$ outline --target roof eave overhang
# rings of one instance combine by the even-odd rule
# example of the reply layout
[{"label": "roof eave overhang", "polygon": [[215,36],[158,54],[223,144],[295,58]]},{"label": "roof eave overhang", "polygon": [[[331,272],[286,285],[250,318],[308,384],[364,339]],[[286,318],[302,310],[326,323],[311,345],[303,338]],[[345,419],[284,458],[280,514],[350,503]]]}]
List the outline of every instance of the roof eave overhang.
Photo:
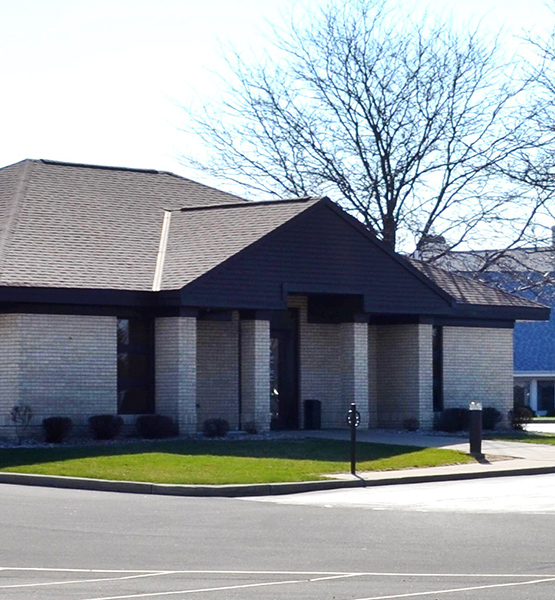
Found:
[{"label": "roof eave overhang", "polygon": [[172,306],[180,305],[179,291],[158,292],[135,290],[95,289],[87,288],[58,288],[36,287],[14,287],[2,286],[0,290],[0,304],[13,303],[18,303],[42,305],[47,304],[58,304],[82,306],[114,306],[137,307]]},{"label": "roof eave overhang", "polygon": [[459,316],[467,318],[478,319],[513,320],[514,321],[540,321],[549,320],[550,316],[550,309],[547,307],[523,307],[503,306],[463,305],[455,305],[455,313]]}]

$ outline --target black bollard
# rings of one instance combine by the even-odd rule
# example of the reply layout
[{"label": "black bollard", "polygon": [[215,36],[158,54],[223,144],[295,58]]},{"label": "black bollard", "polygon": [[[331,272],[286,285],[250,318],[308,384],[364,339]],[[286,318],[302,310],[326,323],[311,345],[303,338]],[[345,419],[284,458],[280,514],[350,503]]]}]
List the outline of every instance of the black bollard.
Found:
[{"label": "black bollard", "polygon": [[350,427],[351,435],[351,474],[356,476],[356,429],[360,422],[360,413],[356,409],[356,404],[351,402],[350,408],[347,414],[347,422]]},{"label": "black bollard", "polygon": [[482,403],[472,401],[469,406],[470,422],[469,421],[470,454],[479,459],[483,457],[481,446],[482,446]]}]

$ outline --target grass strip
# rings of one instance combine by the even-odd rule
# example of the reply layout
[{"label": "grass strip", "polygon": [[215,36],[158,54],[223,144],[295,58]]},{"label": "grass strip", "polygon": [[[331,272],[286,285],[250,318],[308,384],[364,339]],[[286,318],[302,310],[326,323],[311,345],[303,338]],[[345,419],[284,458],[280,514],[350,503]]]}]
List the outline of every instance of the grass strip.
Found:
[{"label": "grass strip", "polygon": [[[289,482],[325,479],[325,474],[348,472],[350,467],[350,442],[331,440],[308,440],[252,441],[169,441],[126,443],[106,445],[40,448],[13,448],[0,450],[0,470],[11,472],[174,484],[233,484]],[[473,462],[473,458],[461,452],[438,449],[368,443],[357,443],[357,467],[359,471],[391,470]]]},{"label": "grass strip", "polygon": [[484,439],[492,439],[527,443],[540,444],[555,445],[555,434],[528,432],[523,431],[521,432],[516,431],[509,433],[504,433],[497,435],[492,435],[484,436]]}]

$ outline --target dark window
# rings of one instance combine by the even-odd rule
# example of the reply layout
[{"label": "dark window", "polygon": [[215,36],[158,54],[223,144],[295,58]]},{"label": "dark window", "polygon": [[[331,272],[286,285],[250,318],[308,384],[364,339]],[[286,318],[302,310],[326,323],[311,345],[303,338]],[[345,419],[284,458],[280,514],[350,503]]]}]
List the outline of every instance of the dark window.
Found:
[{"label": "dark window", "polygon": [[152,320],[133,317],[131,318],[119,318],[117,327],[118,347],[117,367],[118,379],[118,414],[146,414],[154,412],[154,334]]},{"label": "dark window", "polygon": [[537,388],[538,386],[538,410],[552,412],[554,409],[554,405],[555,387],[553,381],[538,381]]},{"label": "dark window", "polygon": [[437,412],[442,411],[444,406],[443,391],[443,331],[441,326],[434,326],[433,329],[433,410]]},{"label": "dark window", "polygon": [[514,404],[522,406],[530,406],[530,382],[520,382],[514,384]]}]

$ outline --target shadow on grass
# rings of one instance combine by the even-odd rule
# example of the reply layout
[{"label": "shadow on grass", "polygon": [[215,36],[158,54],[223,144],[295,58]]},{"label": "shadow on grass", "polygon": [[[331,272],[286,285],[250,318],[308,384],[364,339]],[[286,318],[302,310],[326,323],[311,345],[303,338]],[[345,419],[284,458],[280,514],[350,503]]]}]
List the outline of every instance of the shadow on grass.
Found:
[{"label": "shadow on grass", "polygon": [[[220,440],[216,441],[200,440],[141,441],[101,445],[45,447],[37,448],[9,448],[0,450],[0,469],[76,459],[114,456],[145,455],[159,453],[186,456],[219,456],[261,458],[271,458],[295,460],[310,460],[342,463],[350,461],[350,445],[349,441],[329,440],[308,440],[258,440],[232,441]],[[419,447],[357,442],[357,462],[370,461],[390,458],[419,451]]]}]

